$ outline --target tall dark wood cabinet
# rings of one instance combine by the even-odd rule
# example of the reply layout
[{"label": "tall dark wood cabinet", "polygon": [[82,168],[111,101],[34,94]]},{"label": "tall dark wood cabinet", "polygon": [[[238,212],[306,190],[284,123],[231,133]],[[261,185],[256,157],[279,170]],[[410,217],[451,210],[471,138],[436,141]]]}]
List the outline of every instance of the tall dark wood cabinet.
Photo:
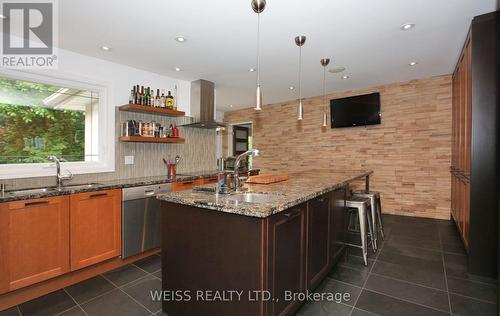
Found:
[{"label": "tall dark wood cabinet", "polygon": [[462,52],[453,75],[453,96],[452,127],[451,204],[452,216],[462,237],[468,256],[468,272],[475,275],[493,278],[497,276],[498,249],[499,191],[499,131],[500,81],[498,71],[500,62],[498,40],[500,33],[500,11],[474,17]]}]

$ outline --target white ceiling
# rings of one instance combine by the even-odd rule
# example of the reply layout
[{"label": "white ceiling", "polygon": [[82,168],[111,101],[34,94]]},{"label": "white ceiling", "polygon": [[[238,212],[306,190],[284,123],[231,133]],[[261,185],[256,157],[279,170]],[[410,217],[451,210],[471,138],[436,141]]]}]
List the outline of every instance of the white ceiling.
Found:
[{"label": "white ceiling", "polygon": [[[496,10],[497,0],[267,0],[266,10],[261,14],[261,75],[264,104],[299,98],[297,89],[290,91],[289,86],[298,86],[298,49],[293,38],[299,34],[308,36],[303,49],[303,95],[307,97],[322,94],[322,68],[318,60],[324,57],[331,57],[330,68],[338,66],[347,67],[342,74],[327,74],[327,91],[338,91],[451,73],[456,62],[471,20],[474,16]],[[126,1],[122,0],[60,0],[60,43],[62,48],[165,75],[186,80],[206,79],[216,82],[218,110],[224,111],[252,106],[254,102],[256,73],[248,72],[248,68],[256,67],[256,29],[257,17],[251,8],[249,0],[220,0],[216,1],[186,0],[171,1],[157,0]],[[400,26],[406,23],[415,23],[416,27],[409,31],[401,31]],[[178,43],[173,39],[179,35],[185,36],[188,42]],[[101,44],[113,48],[107,52],[100,50]],[[419,61],[416,67],[408,67],[409,61]],[[350,76],[348,80],[341,80],[343,73]],[[184,71],[174,72],[175,67],[180,67]]]}]

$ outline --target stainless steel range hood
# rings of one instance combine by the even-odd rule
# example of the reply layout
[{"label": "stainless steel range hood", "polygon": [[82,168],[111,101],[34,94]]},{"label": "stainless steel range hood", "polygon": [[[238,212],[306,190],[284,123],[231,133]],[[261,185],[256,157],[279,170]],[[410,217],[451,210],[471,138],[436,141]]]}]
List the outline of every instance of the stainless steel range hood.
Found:
[{"label": "stainless steel range hood", "polygon": [[185,126],[199,128],[211,129],[219,127],[225,127],[224,123],[216,122],[215,117],[215,104],[214,83],[206,80],[201,79],[191,82],[191,117],[195,120],[191,123],[182,125]]}]

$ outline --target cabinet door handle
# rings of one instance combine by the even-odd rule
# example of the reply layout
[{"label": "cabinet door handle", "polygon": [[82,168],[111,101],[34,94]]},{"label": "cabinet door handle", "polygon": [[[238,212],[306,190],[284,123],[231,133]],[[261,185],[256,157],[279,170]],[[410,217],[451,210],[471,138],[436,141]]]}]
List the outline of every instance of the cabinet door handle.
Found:
[{"label": "cabinet door handle", "polygon": [[33,206],[38,205],[48,205],[49,203],[49,201],[35,201],[33,202],[29,202],[25,203],[25,207]]},{"label": "cabinet door handle", "polygon": [[105,193],[100,193],[96,194],[93,194],[88,197],[92,199],[94,198],[97,198],[106,196],[109,194]]}]

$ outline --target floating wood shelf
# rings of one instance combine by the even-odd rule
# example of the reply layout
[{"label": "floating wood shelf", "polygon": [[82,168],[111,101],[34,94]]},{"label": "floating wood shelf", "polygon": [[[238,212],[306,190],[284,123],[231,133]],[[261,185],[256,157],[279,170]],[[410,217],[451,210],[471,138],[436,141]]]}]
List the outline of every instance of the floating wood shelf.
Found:
[{"label": "floating wood shelf", "polygon": [[120,139],[119,140],[123,142],[137,142],[158,143],[185,143],[185,138],[175,137],[177,138],[164,138],[154,137],[134,136],[122,136],[118,138]]},{"label": "floating wood shelf", "polygon": [[167,116],[176,117],[185,116],[185,112],[181,111],[173,110],[168,109],[142,105],[138,104],[124,104],[126,105],[119,106],[119,110],[122,111],[136,112],[153,114]]}]

